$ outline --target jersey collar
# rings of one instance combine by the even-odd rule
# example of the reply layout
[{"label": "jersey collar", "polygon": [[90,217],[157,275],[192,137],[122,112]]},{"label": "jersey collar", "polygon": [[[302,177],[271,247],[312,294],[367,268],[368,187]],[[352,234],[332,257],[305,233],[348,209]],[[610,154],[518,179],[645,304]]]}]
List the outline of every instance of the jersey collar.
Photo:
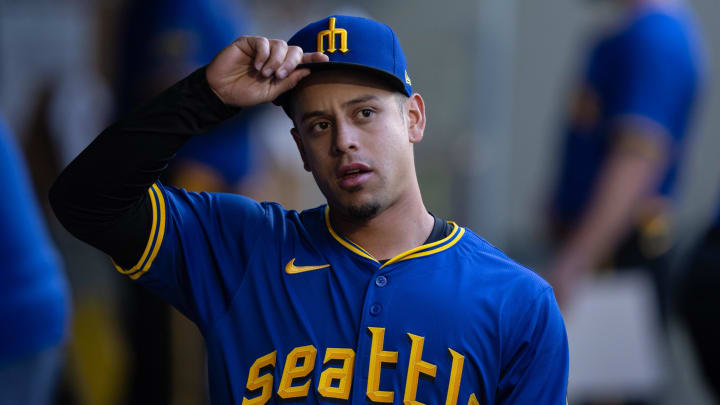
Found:
[{"label": "jersey collar", "polygon": [[[465,229],[459,226],[454,221],[447,221],[453,227],[451,233],[443,239],[422,245],[399,254],[390,259],[379,267],[382,268],[401,261],[422,257],[438,253],[449,248],[458,242],[465,233]],[[354,253],[365,258],[380,264],[379,260],[375,258],[367,251],[357,244],[346,238],[336,233],[332,227],[329,215],[329,205],[326,205],[324,213],[326,227],[335,240],[339,242],[342,246]]]}]

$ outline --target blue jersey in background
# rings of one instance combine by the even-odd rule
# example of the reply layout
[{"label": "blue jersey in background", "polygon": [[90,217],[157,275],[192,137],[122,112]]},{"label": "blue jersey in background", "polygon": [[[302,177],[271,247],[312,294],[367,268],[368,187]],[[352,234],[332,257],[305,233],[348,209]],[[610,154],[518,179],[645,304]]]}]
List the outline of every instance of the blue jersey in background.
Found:
[{"label": "blue jersey in background", "polygon": [[63,340],[68,330],[69,308],[69,294],[59,258],[50,240],[33,191],[30,185],[30,180],[19,150],[4,123],[0,120],[0,189],[4,193],[0,203],[0,364],[56,345]]},{"label": "blue jersey in background", "polygon": [[590,198],[597,176],[611,150],[615,126],[622,120],[631,119],[637,124],[650,126],[664,137],[669,146],[669,160],[656,193],[666,197],[673,197],[685,139],[700,85],[702,73],[700,43],[692,17],[687,9],[677,6],[641,6],[631,17],[622,29],[603,39],[593,48],[579,98],[565,140],[560,177],[555,196],[555,213],[561,220],[572,221],[583,211]]},{"label": "blue jersey in background", "polygon": [[[118,92],[121,106],[120,110],[140,104],[200,67],[209,63],[214,56],[240,36],[248,34],[247,11],[240,2],[229,0],[183,0],[179,1],[161,0],[138,1],[131,2],[127,16],[127,27],[123,39],[122,62]],[[178,151],[176,163],[186,159],[201,163],[215,170],[229,186],[234,186],[247,175],[252,166],[248,126],[251,114],[244,112],[240,116],[228,121],[201,137],[193,137]]]}]

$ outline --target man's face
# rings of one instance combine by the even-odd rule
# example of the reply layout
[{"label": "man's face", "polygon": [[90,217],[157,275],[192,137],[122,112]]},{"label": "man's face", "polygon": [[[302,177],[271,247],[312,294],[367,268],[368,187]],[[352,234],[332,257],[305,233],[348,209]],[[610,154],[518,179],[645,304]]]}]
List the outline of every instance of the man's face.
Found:
[{"label": "man's face", "polygon": [[421,140],[425,121],[423,99],[417,94],[409,98],[392,90],[383,82],[371,75],[347,70],[332,70],[323,72],[316,72],[302,81],[292,94],[291,103],[292,118],[295,125],[292,132],[307,171],[311,171],[320,189],[332,207],[341,210],[343,214],[358,219],[369,219],[396,203],[413,191],[416,184],[412,144]]}]

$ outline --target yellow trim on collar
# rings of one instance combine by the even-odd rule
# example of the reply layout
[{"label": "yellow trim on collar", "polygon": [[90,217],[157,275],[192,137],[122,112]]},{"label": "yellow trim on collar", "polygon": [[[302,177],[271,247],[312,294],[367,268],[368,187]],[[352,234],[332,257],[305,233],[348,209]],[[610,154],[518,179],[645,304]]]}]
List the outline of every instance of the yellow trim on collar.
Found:
[{"label": "yellow trim on collar", "polygon": [[[426,256],[443,251],[449,248],[459,241],[465,233],[465,229],[459,226],[454,221],[448,221],[453,227],[451,233],[443,239],[416,247],[395,256],[380,266],[381,268],[400,261]],[[327,228],[329,232],[340,244],[356,254],[379,263],[381,263],[364,249],[360,246],[338,235],[334,230],[330,222],[329,211],[329,205],[327,205],[324,214]],[[429,250],[425,250],[439,245],[439,247]]]},{"label": "yellow trim on collar", "polygon": [[[454,227],[450,234],[446,237],[438,241],[422,245],[402,253],[387,261],[382,267],[383,267],[396,262],[416,257],[421,257],[445,250],[457,242],[464,232],[464,228],[459,227],[456,223],[449,221]],[[453,238],[457,233],[457,237],[448,244],[432,250],[426,251],[424,250],[441,244],[442,244]]]},{"label": "yellow trim on collar", "polygon": [[[131,279],[135,280],[148,271],[157,254],[162,243],[165,231],[166,218],[165,211],[165,202],[162,193],[157,185],[153,184],[148,190],[150,197],[153,216],[151,228],[145,250],[137,264],[129,269],[124,269],[113,260],[111,259],[114,266],[118,272],[128,275]],[[153,246],[153,240],[155,240],[155,245]]]},{"label": "yellow trim on collar", "polygon": [[356,244],[347,242],[336,233],[333,229],[330,222],[329,213],[329,205],[327,205],[325,209],[325,217],[326,225],[331,235],[342,245],[348,249],[361,256],[369,259],[379,263],[380,262],[376,259],[368,252]]},{"label": "yellow trim on collar", "polygon": [[[452,241],[445,245],[438,248],[409,255],[402,258],[401,260],[405,260],[430,255],[447,249],[453,245],[464,235],[465,229],[456,225],[456,229],[460,229],[457,235]],[[447,237],[452,237],[452,234],[449,236]],[[386,263],[387,264],[390,262]]]}]

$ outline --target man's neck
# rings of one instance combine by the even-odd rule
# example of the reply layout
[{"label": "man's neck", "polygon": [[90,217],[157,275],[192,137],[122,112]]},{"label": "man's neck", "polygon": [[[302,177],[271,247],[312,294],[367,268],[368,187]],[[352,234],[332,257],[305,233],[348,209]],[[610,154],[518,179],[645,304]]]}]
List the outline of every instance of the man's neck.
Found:
[{"label": "man's neck", "polygon": [[415,198],[400,200],[371,219],[360,221],[345,216],[337,210],[330,209],[330,218],[333,227],[338,233],[354,242],[370,253],[374,257],[379,260],[389,259],[401,253],[423,244],[433,229],[434,219],[427,211],[418,192]]}]

